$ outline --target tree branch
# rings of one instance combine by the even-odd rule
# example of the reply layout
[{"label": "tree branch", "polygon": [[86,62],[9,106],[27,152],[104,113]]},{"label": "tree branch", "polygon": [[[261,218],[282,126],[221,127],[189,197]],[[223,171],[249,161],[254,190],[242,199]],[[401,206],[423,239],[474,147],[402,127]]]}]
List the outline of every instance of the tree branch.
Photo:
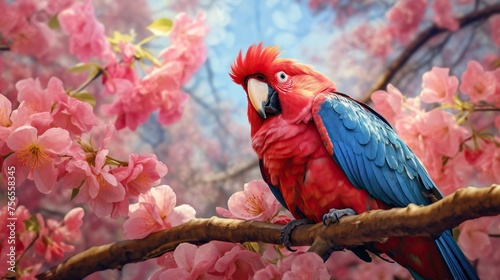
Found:
[{"label": "tree branch", "polygon": [[[373,241],[382,242],[389,237],[399,237],[412,235],[437,236],[445,230],[458,226],[461,222],[483,216],[491,216],[500,214],[500,184],[487,188],[465,188],[429,206],[417,206],[412,204],[405,208],[398,208],[387,210],[374,210],[360,215],[343,218],[338,224],[326,227],[321,223],[314,225],[306,225],[299,227],[292,232],[291,238],[292,244],[298,246],[315,244],[310,248],[317,253],[321,254],[325,247],[334,245],[349,246]],[[237,243],[258,241],[268,243],[281,244],[280,231],[283,226],[261,222],[226,219],[214,217],[208,219],[195,219],[179,226],[152,234],[142,239],[121,241],[101,246],[93,247],[70,258],[64,262],[38,275],[38,279],[80,279],[96,271],[108,269],[120,269],[124,264],[142,261],[159,256],[167,252],[172,251],[181,243],[186,242],[199,245],[213,240],[217,240]]]},{"label": "tree branch", "polygon": [[207,183],[211,183],[223,181],[238,176],[259,166],[258,159],[247,161],[230,167],[223,171],[211,174],[206,175],[200,178],[195,178],[195,182]]},{"label": "tree branch", "polygon": [[[360,101],[364,102],[368,102],[373,92],[385,89],[396,73],[406,64],[413,54],[417,52],[425,43],[435,36],[448,30],[432,25],[420,33],[414,40],[410,42],[397,58],[393,60],[379,79]],[[475,11],[458,18],[460,28],[463,28],[479,20],[485,19],[492,15],[500,12],[500,4],[497,4],[488,6],[483,9]]]}]

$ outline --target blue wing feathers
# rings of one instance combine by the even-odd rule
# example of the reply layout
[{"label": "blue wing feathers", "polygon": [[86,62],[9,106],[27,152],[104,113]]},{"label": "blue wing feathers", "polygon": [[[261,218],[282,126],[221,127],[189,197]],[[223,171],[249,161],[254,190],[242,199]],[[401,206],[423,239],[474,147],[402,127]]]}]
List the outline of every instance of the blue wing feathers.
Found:
[{"label": "blue wing feathers", "polygon": [[268,178],[264,171],[263,166],[263,159],[259,160],[259,165],[262,176],[264,180],[268,185],[271,191],[280,203],[285,209],[289,210],[286,204],[283,196],[279,189],[270,183]]},{"label": "blue wing feathers", "polygon": [[422,164],[417,161],[413,153],[407,146],[396,134],[387,122],[367,106],[362,106],[351,99],[342,95],[329,94],[324,96],[315,106],[320,106],[318,112],[321,121],[320,125],[324,126],[333,145],[333,156],[355,187],[366,190],[374,197],[391,206],[400,207],[407,206],[410,202],[425,205],[432,203],[428,195],[436,188]]},{"label": "blue wing feathers", "polygon": [[450,231],[445,231],[436,241],[437,246],[442,254],[445,261],[450,269],[454,279],[465,279],[478,280],[479,278],[475,270],[465,256],[453,238]]}]

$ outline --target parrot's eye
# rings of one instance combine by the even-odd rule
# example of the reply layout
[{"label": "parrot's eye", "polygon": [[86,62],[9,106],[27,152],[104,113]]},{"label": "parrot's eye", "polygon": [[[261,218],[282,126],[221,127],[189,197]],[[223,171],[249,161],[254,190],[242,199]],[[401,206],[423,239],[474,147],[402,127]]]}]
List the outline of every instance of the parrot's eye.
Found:
[{"label": "parrot's eye", "polygon": [[288,76],[285,72],[281,71],[277,73],[276,76],[279,82],[286,82],[288,80]]}]

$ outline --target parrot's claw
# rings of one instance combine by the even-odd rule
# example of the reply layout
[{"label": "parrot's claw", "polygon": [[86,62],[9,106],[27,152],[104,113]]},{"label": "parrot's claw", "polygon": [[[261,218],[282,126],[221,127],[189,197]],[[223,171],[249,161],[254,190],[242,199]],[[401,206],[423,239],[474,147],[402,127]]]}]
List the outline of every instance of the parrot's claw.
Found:
[{"label": "parrot's claw", "polygon": [[290,248],[291,244],[292,246],[291,239],[291,234],[293,230],[302,225],[311,224],[312,222],[306,219],[302,219],[298,220],[292,220],[284,226],[282,230],[281,231],[281,240],[283,245],[290,251],[295,252],[296,250]]},{"label": "parrot's claw", "polygon": [[334,208],[330,209],[328,213],[323,216],[323,223],[326,227],[328,221],[331,223],[338,223],[342,217],[356,215],[356,213],[353,209],[349,208],[341,209],[332,209]]}]

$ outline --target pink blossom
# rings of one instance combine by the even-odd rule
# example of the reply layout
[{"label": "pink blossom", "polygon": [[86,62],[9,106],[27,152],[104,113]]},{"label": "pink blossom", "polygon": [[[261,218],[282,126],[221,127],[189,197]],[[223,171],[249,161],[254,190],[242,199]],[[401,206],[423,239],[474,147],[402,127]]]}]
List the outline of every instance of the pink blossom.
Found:
[{"label": "pink blossom", "polygon": [[[3,95],[0,95],[0,126],[5,127],[9,127],[12,123],[10,116],[12,112],[12,105],[9,99]],[[1,136],[0,139],[2,139]]]},{"label": "pink blossom", "polygon": [[280,205],[270,190],[268,185],[262,180],[254,180],[244,184],[244,191],[240,191],[233,194],[228,201],[228,206],[229,210],[219,207],[216,208],[217,213],[223,217],[250,220],[269,221],[276,215],[280,208]]},{"label": "pink blossom", "polygon": [[155,155],[144,155],[130,154],[128,164],[126,167],[121,167],[117,168],[112,171],[113,175],[123,184],[126,189],[128,197],[137,197],[138,195],[146,192],[153,186],[160,183],[162,177],[165,176],[168,170],[166,165],[159,161]]},{"label": "pink blossom", "polygon": [[449,68],[432,67],[432,70],[424,73],[422,79],[422,90],[420,94],[421,100],[427,103],[431,103],[435,102],[448,104],[453,105],[455,100],[453,98],[458,88],[458,79],[454,76],[449,76]]},{"label": "pink blossom", "polygon": [[264,267],[260,254],[246,250],[243,246],[238,245],[233,247],[230,251],[225,253],[222,257],[217,260],[215,264],[215,270],[223,274],[225,279],[253,279],[254,273]]},{"label": "pink blossom", "polygon": [[173,45],[162,51],[159,56],[162,57],[166,64],[171,63],[176,63],[175,66],[180,67],[175,70],[180,73],[179,82],[183,84],[187,82],[191,79],[193,74],[199,69],[206,59],[207,55],[207,50],[206,46],[202,44],[198,45],[189,45],[185,44],[183,45]]},{"label": "pink blossom", "polygon": [[188,43],[189,45],[194,44],[202,44],[205,36],[208,32],[208,26],[204,24],[206,17],[204,12],[199,12],[193,20],[185,13],[181,13],[176,16],[172,30],[170,34],[170,39],[173,44],[179,44]]},{"label": "pink blossom", "polygon": [[[153,67],[141,81],[132,80],[123,69],[118,69],[111,77],[116,74],[108,88],[108,92],[115,92],[120,94],[120,98],[110,105],[105,107],[106,113],[117,115],[115,126],[119,129],[126,127],[135,130],[137,126],[146,121],[151,113],[159,109],[159,121],[165,125],[169,125],[179,120],[183,113],[185,104],[189,96],[180,90],[182,85],[189,81],[206,59],[207,53],[203,40],[207,32],[207,28],[204,22],[204,13],[199,13],[195,19],[191,19],[185,14],[180,14],[176,19],[170,37],[172,45],[159,54],[163,61],[161,65]],[[125,56],[132,54],[124,45],[123,51]]]},{"label": "pink blossom", "polygon": [[[109,152],[106,148],[115,130],[111,123],[94,127],[91,134],[83,135],[78,144],[71,147],[68,154],[72,158],[65,163],[64,171],[61,171],[61,184],[67,188],[76,189],[77,193],[74,201],[81,202],[88,202],[95,212],[96,216],[103,217],[110,214],[117,213],[117,203],[129,199],[125,197],[125,189],[121,183],[110,173],[111,166],[107,164],[107,156]],[[83,139],[86,135],[91,135],[87,141]]]},{"label": "pink blossom", "polygon": [[138,203],[130,205],[129,210],[129,219],[123,224],[124,233],[127,238],[142,238],[154,232],[181,224],[195,218],[195,210],[191,206],[184,204],[179,206],[175,206],[176,202],[176,196],[170,186],[162,185],[151,189],[144,194],[140,194]]},{"label": "pink blossom", "polygon": [[414,33],[417,29],[424,16],[427,3],[427,0],[404,0],[402,1],[398,1],[387,13],[388,26],[391,33],[402,42],[406,42],[409,36]]},{"label": "pink blossom", "polygon": [[2,17],[0,17],[0,32],[3,36],[7,37],[11,37],[12,36],[11,32],[14,27],[17,23],[20,18],[18,15],[18,10],[15,6],[15,3],[8,3],[4,1],[0,1],[0,9],[2,12]]},{"label": "pink blossom", "polygon": [[490,279],[492,280],[497,278],[500,273],[500,268],[498,264],[500,260],[500,238],[491,238],[492,248],[493,253],[486,257],[479,259],[477,267],[477,271],[480,279]]},{"label": "pink blossom", "polygon": [[153,274],[150,279],[160,279],[175,277],[182,279],[260,279],[254,277],[254,272],[264,267],[260,254],[246,250],[242,245],[226,242],[212,241],[199,247],[186,243],[180,244],[173,253],[167,253],[158,259],[158,263],[162,268]]},{"label": "pink blossom", "polygon": [[20,103],[19,110],[23,107],[29,108],[28,109],[25,114],[30,114],[42,112],[50,112],[53,100],[53,96],[52,96],[42,88],[39,79],[28,78],[28,79],[21,80],[16,83],[16,88],[18,91],[18,96],[17,98]]},{"label": "pink blossom", "polygon": [[157,280],[169,278],[174,279],[193,279],[191,280],[202,279],[206,276],[213,276],[209,273],[215,273],[214,267],[215,263],[219,257],[219,252],[216,246],[211,242],[198,247],[195,245],[187,243],[181,243],[172,254],[167,254],[159,259],[162,259],[162,263],[165,267],[155,272],[150,278],[152,280]]},{"label": "pink blossom", "polygon": [[140,88],[141,86],[136,87],[129,81],[121,78],[120,81],[117,85],[117,92],[119,92],[121,96],[112,104],[103,107],[107,114],[114,115],[118,115],[115,124],[116,129],[122,129],[126,127],[130,128],[131,130],[135,130],[139,125],[147,120],[149,116],[157,107],[159,103],[155,97],[150,95],[150,92]]},{"label": "pink blossom", "polygon": [[57,174],[55,166],[60,160],[58,156],[65,154],[68,150],[71,144],[71,140],[67,131],[60,128],[51,128],[39,136],[36,128],[26,125],[18,128],[11,133],[6,141],[7,145],[14,153],[7,158],[4,163],[4,182],[6,182],[6,176],[7,166],[14,166],[16,169],[17,184],[21,184],[24,180],[28,179],[33,180],[39,191],[43,193],[49,193],[55,185]]},{"label": "pink blossom", "polygon": [[54,15],[70,7],[75,1],[76,0],[48,0],[47,3],[46,9],[50,14]]},{"label": "pink blossom", "polygon": [[452,4],[450,0],[435,0],[432,6],[434,11],[433,20],[438,27],[445,28],[451,31],[457,31],[459,28],[459,23],[453,14]]},{"label": "pink blossom", "polygon": [[397,264],[384,261],[378,258],[374,258],[374,261],[370,263],[361,262],[356,268],[351,270],[349,279],[355,280],[376,279],[382,280],[405,279],[411,279],[409,271],[405,268]]},{"label": "pink blossom", "polygon": [[37,214],[38,223],[40,227],[39,232],[39,237],[35,243],[35,251],[42,256],[48,261],[50,261],[54,258],[58,259],[63,257],[63,254],[74,250],[74,246],[69,244],[80,238],[81,233],[80,228],[82,224],[82,220],[84,213],[82,208],[75,208],[66,214],[62,223],[52,219],[47,219],[46,223],[41,215]]},{"label": "pink blossom", "polygon": [[493,252],[492,248],[491,239],[489,235],[489,230],[491,226],[493,221],[493,217],[482,217],[480,218],[466,221],[459,226],[460,233],[458,237],[458,243],[462,250],[469,260],[475,260],[479,258],[487,257]]},{"label": "pink blossom", "polygon": [[[500,169],[500,147],[496,146],[494,142],[488,141],[484,141],[481,145],[481,154],[477,158],[475,162],[474,166],[481,174],[481,179],[487,183],[492,183],[500,181],[500,172],[496,172]],[[493,138],[498,142],[500,138],[498,137]]]},{"label": "pink blossom", "polygon": [[331,276],[335,279],[350,279],[352,273],[363,261],[356,256],[356,255],[351,252],[343,251],[334,251],[331,255],[325,262],[325,266],[329,272]]},{"label": "pink blossom", "polygon": [[170,125],[179,121],[183,114],[185,105],[189,98],[189,97],[186,93],[179,91],[162,91],[162,100],[163,100],[158,117],[159,122],[164,125]]},{"label": "pink blossom", "polygon": [[90,130],[94,126],[98,124],[99,122],[94,113],[92,106],[88,103],[79,100],[73,97],[68,96],[64,90],[62,82],[53,76],[48,82],[47,89],[50,95],[56,97],[56,102],[55,107],[52,111],[53,120],[52,125],[63,128],[76,135],[79,135]]},{"label": "pink blossom", "polygon": [[61,237],[60,238],[68,241],[73,240],[78,240],[82,234],[80,229],[83,223],[84,212],[83,208],[77,207],[68,212],[63,219],[62,223],[60,225],[56,230],[56,234]]},{"label": "pink blossom", "polygon": [[385,26],[378,26],[372,28],[370,36],[369,43],[367,43],[367,48],[370,53],[381,58],[385,58],[391,53],[393,44],[393,39],[394,41],[393,35],[390,31],[389,27]]},{"label": "pink blossom", "polygon": [[375,92],[370,96],[374,104],[374,108],[386,118],[390,123],[394,123],[396,119],[402,112],[403,96],[399,90],[390,83],[387,87],[387,91],[379,90]]},{"label": "pink blossom", "polygon": [[[0,94],[0,154],[4,155],[10,152],[10,149],[6,146],[5,140],[8,136],[13,128],[9,127],[12,125],[11,115],[12,111],[12,105],[9,99],[7,99],[4,95]],[[2,166],[3,158],[0,158],[0,166]]]},{"label": "pink blossom", "polygon": [[476,61],[470,61],[467,65],[467,70],[461,75],[462,83],[460,86],[460,90],[465,94],[469,95],[471,101],[476,103],[482,100],[487,101],[494,95],[496,88],[496,84],[497,82],[494,73],[490,71],[484,71],[483,67]]},{"label": "pink blossom", "polygon": [[434,144],[433,146],[434,150],[439,152],[440,154],[452,157],[458,152],[460,143],[464,140],[468,132],[465,128],[458,125],[454,116],[454,115],[446,111],[439,109],[435,109],[424,115],[424,116],[421,122],[417,123],[417,128],[423,136],[429,139]]},{"label": "pink blossom", "polygon": [[119,46],[123,53],[122,59],[120,60],[114,55],[110,56],[104,68],[106,69],[102,79],[103,83],[106,88],[106,93],[111,93],[122,92],[124,87],[120,85],[122,79],[128,81],[132,84],[136,83],[138,78],[132,64],[134,59],[135,50],[131,44],[120,43]]},{"label": "pink blossom", "polygon": [[86,0],[83,2],[74,2],[69,8],[62,11],[58,14],[58,19],[62,29],[66,34],[70,35],[70,53],[76,56],[81,61],[86,62],[92,57],[97,57],[103,60],[111,55],[111,49],[109,44],[106,39],[104,32],[104,26],[97,19],[94,12],[94,8],[91,0]]},{"label": "pink blossom", "polygon": [[310,252],[308,253],[296,253],[278,261],[276,267],[269,265],[255,273],[255,279],[326,279],[324,280],[330,279],[330,275],[322,259],[315,253]]},{"label": "pink blossom", "polygon": [[175,20],[170,37],[172,44],[173,45],[161,52],[159,56],[162,57],[165,63],[172,62],[177,62],[181,64],[180,73],[181,73],[180,82],[183,84],[190,80],[193,74],[204,62],[207,56],[207,49],[203,41],[208,31],[208,27],[204,24],[205,19],[205,15],[203,12],[199,12],[195,18],[191,20],[184,12],[178,15]]},{"label": "pink blossom", "polygon": [[455,156],[449,159],[443,167],[442,158],[438,155],[438,151],[431,150],[439,156],[432,157],[433,161],[432,163],[428,161],[429,156],[424,160],[426,160],[425,164],[432,178],[442,193],[446,196],[467,185],[477,173],[473,165],[470,164],[467,160],[464,152],[460,152]]},{"label": "pink blossom", "polygon": [[[11,255],[14,261],[19,261],[19,258],[25,250],[28,245],[30,244],[31,240],[22,240],[26,233],[25,221],[31,217],[29,211],[22,205],[18,205],[18,200],[6,201],[3,207],[0,208],[0,240],[5,241],[0,244],[0,275],[5,275],[10,267]],[[8,242],[11,228],[9,226],[11,222],[15,222],[15,231],[16,235],[15,237],[16,247],[14,252],[12,253],[10,249],[10,245]],[[17,206],[14,217],[10,216],[8,206],[13,207],[12,202],[15,202]],[[7,218],[17,218],[14,220],[10,220]]]},{"label": "pink blossom", "polygon": [[492,40],[500,49],[500,15],[497,14],[495,15],[490,16],[489,20],[489,24],[490,34]]},{"label": "pink blossom", "polygon": [[420,158],[422,157],[425,150],[425,144],[424,139],[417,127],[422,120],[424,113],[420,113],[415,115],[410,114],[400,118],[396,121],[395,126],[397,133],[404,141],[413,151]]},{"label": "pink blossom", "polygon": [[[107,149],[103,149],[88,158],[84,157],[75,157],[66,164],[66,170],[70,173],[64,177],[69,186],[73,188],[79,186],[78,195],[74,198],[78,202],[88,202],[90,206],[94,209],[95,213],[98,217],[105,217],[113,212],[113,207],[115,202],[119,202],[125,199],[125,189],[110,172],[110,166],[106,164],[106,157],[109,151]],[[90,165],[88,161],[93,162]]]},{"label": "pink blossom", "polygon": [[281,268],[279,264],[277,265],[282,271],[289,266],[290,268],[289,270],[283,273],[283,280],[290,279],[330,279],[330,276],[326,268],[322,259],[315,253],[310,252],[308,253],[298,254],[294,254],[284,259]]},{"label": "pink blossom", "polygon": [[[30,22],[23,20],[19,20],[12,38],[12,44],[10,47],[12,51],[21,55],[28,55],[40,58],[47,54],[54,45],[56,38],[54,31],[48,27],[45,22],[39,22],[35,20]],[[35,48],[32,46],[34,45],[38,46]]]}]

